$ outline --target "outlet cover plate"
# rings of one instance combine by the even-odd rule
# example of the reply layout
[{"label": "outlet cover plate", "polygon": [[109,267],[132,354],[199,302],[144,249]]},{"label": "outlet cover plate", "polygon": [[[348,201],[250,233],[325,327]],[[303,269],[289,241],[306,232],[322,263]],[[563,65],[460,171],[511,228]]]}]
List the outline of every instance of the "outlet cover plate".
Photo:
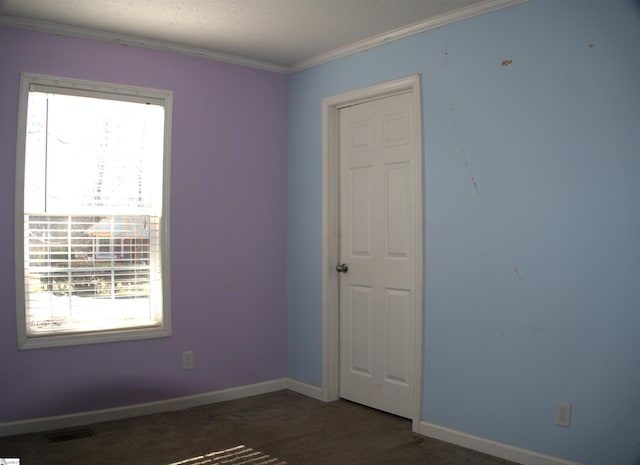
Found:
[{"label": "outlet cover plate", "polygon": [[193,351],[184,351],[182,354],[182,366],[183,370],[193,369],[194,364],[193,357]]},{"label": "outlet cover plate", "polygon": [[556,414],[555,425],[565,427],[570,427],[571,423],[571,412],[572,404],[568,402],[558,401],[556,405]]}]

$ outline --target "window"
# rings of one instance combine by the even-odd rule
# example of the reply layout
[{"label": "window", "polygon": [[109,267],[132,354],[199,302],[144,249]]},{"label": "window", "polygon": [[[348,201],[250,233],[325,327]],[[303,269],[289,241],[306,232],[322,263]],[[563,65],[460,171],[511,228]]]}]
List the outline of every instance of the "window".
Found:
[{"label": "window", "polygon": [[169,153],[172,92],[22,73],[20,94],[17,178],[16,236],[18,343],[22,349],[168,336],[170,332],[168,222]]}]

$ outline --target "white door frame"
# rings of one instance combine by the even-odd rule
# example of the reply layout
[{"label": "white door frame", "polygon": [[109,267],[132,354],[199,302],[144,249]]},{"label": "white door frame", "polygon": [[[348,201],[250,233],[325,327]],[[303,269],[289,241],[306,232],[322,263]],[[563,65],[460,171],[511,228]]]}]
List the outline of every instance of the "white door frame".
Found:
[{"label": "white door frame", "polygon": [[335,269],[339,257],[339,109],[345,107],[401,93],[411,93],[414,100],[416,139],[414,159],[414,172],[416,189],[414,210],[416,231],[415,242],[415,291],[414,364],[413,371],[414,379],[412,407],[412,428],[415,433],[419,431],[422,383],[423,295],[423,272],[422,173],[422,134],[421,111],[420,78],[418,74],[409,77],[379,84],[326,98],[322,102],[322,361],[322,400],[331,401],[339,399],[339,277]]}]

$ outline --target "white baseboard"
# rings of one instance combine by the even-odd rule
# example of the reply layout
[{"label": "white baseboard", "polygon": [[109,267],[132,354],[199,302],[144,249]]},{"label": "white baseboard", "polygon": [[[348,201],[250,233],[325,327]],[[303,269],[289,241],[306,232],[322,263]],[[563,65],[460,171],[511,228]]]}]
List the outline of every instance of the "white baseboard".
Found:
[{"label": "white baseboard", "polygon": [[58,416],[38,418],[0,423],[0,437],[7,436],[81,426],[99,422],[109,421],[151,414],[184,409],[272,392],[287,389],[288,381],[285,377],[280,379],[227,389],[160,401],[121,407]]},{"label": "white baseboard", "polygon": [[287,378],[286,383],[286,388],[290,390],[298,393],[318,400],[322,400],[322,389],[318,387],[301,382],[291,378]]},{"label": "white baseboard", "polygon": [[421,421],[419,434],[437,439],[500,458],[512,461],[524,465],[583,465],[578,463],[546,455],[536,452],[519,448],[506,444],[433,424]]}]

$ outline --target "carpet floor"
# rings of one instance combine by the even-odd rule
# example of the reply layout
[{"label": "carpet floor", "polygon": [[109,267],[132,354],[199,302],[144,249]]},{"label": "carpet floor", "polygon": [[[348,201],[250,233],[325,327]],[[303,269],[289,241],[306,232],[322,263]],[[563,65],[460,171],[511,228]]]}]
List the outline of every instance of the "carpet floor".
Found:
[{"label": "carpet floor", "polygon": [[184,410],[93,424],[76,431],[61,431],[29,434],[0,438],[0,458],[20,457],[20,465],[191,465],[202,464],[321,465],[514,465],[517,464],[412,433],[411,421],[343,400],[326,403],[287,390]]}]

